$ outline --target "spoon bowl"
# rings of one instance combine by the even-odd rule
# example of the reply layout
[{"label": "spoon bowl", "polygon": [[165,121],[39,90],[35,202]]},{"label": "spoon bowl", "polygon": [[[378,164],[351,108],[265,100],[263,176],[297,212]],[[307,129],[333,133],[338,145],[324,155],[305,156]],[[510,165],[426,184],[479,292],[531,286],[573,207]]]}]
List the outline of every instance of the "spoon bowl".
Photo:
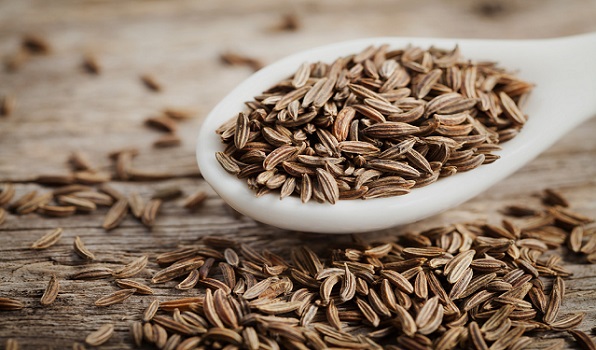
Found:
[{"label": "spoon bowl", "polygon": [[[351,233],[371,231],[414,222],[454,207],[470,199],[511,174],[533,159],[573,128],[596,114],[596,33],[563,38],[535,40],[484,40],[386,37],[362,39],[328,45],[294,54],[266,67],[255,73],[232,91],[212,110],[203,123],[197,142],[197,159],[204,178],[223,199],[236,210],[258,221],[288,230],[324,233]],[[220,125],[245,109],[244,102],[249,101],[278,82],[291,76],[303,62],[321,61],[330,63],[337,58],[359,52],[368,46],[386,44],[393,48],[405,47],[410,44],[426,48],[432,46],[449,49],[458,44],[464,57],[474,60],[490,60],[509,70],[516,70],[520,78],[536,85],[523,110],[529,118],[517,137],[501,145],[503,150],[496,152],[501,158],[495,162],[464,173],[458,173],[402,196],[365,200],[342,200],[333,205],[311,201],[305,204],[295,197],[280,198],[275,194],[267,194],[258,198],[245,182],[226,172],[216,160],[215,153],[223,150],[224,146],[215,131]]]}]

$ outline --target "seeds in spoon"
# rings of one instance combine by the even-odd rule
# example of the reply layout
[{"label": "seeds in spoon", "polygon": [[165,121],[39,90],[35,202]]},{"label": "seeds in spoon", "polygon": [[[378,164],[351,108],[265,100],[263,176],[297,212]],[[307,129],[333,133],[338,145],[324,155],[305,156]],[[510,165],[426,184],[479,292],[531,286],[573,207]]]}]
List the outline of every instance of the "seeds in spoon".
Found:
[{"label": "seeds in spoon", "polygon": [[[499,157],[491,153],[498,144],[514,136],[528,119],[519,108],[524,96],[531,91],[532,85],[519,79],[493,63],[476,63],[462,58],[458,47],[448,50],[433,47],[427,50],[416,47],[390,51],[384,46],[378,47],[371,46],[360,54],[339,58],[331,63],[301,64],[294,75],[276,85],[247,104],[249,110],[239,112],[233,121],[223,124],[217,131],[226,147],[225,152],[216,152],[216,159],[226,171],[243,179],[260,196],[266,193],[279,191],[281,199],[296,194],[305,203],[312,197],[319,201],[333,203],[341,199],[369,199],[408,194],[411,188],[369,186],[355,181],[358,173],[372,169],[379,171],[378,181],[398,175],[414,182],[414,188],[431,184],[443,176],[474,169],[479,166],[497,161]],[[341,182],[342,190],[339,196],[331,179]],[[325,161],[303,164],[305,160],[312,161],[314,156]],[[397,146],[407,141],[412,143],[402,149]]]}]

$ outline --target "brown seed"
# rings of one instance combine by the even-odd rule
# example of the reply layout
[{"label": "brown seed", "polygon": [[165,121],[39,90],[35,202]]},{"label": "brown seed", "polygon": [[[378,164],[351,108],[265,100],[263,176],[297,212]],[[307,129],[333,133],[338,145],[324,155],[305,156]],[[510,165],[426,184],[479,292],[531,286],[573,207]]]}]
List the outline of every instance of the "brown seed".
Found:
[{"label": "brown seed", "polygon": [[93,171],[95,168],[91,163],[87,156],[87,155],[80,151],[74,151],[70,156],[69,161],[75,171],[84,170],[88,170]]},{"label": "brown seed", "polygon": [[402,176],[415,178],[420,176],[420,172],[414,168],[407,164],[403,162],[390,160],[386,159],[372,159],[367,162],[368,166],[374,169],[381,171],[393,173]]},{"label": "brown seed", "polygon": [[102,326],[96,331],[91,333],[86,337],[85,341],[88,345],[93,346],[98,346],[103,344],[108,341],[111,337],[114,331],[114,326],[111,324],[106,324]]},{"label": "brown seed", "polygon": [[10,338],[6,340],[5,347],[6,350],[19,350],[20,348],[20,346],[17,340],[13,338]]},{"label": "brown seed", "polygon": [[471,250],[460,253],[446,264],[444,269],[444,273],[447,277],[448,283],[454,283],[460,280],[467,269],[470,265],[476,252],[475,250]]},{"label": "brown seed", "polygon": [[133,261],[122,268],[114,272],[114,278],[129,278],[134,276],[140,273],[146,266],[148,262],[148,256],[141,256]]},{"label": "brown seed", "polygon": [[176,120],[184,120],[193,118],[196,113],[194,110],[188,108],[172,107],[168,107],[163,109],[163,114],[167,116]]},{"label": "brown seed", "polygon": [[167,343],[168,337],[167,331],[162,327],[159,325],[155,324],[151,325],[153,326],[154,342],[158,349],[163,349]]},{"label": "brown seed", "polygon": [[175,199],[183,195],[182,189],[178,186],[169,186],[167,187],[163,187],[156,190],[152,196],[152,199],[159,199],[163,201],[172,200],[170,199]]},{"label": "brown seed", "polygon": [[238,53],[230,52],[225,52],[220,55],[220,60],[224,63],[228,65],[235,66],[247,66],[256,71],[262,68],[264,65],[260,60],[247,56]]},{"label": "brown seed", "polygon": [[127,279],[116,279],[115,281],[118,286],[124,289],[136,289],[136,293],[141,294],[150,295],[154,294],[154,291],[149,287],[139,282]]},{"label": "brown seed", "polygon": [[106,215],[103,222],[102,227],[106,230],[110,230],[118,227],[125,217],[128,211],[128,201],[124,198],[117,201],[110,209]]},{"label": "brown seed", "polygon": [[236,162],[229,156],[222,152],[217,152],[216,154],[216,158],[220,165],[228,172],[232,174],[237,174],[240,172],[240,168]]},{"label": "brown seed", "polygon": [[282,146],[277,148],[267,155],[267,156],[263,162],[263,168],[266,170],[271,170],[283,162],[288,161],[297,151],[296,147],[292,146]]},{"label": "brown seed", "polygon": [[268,278],[254,285],[247,289],[243,295],[243,298],[248,300],[256,298],[264,292],[270,285],[272,281],[272,280]]},{"label": "brown seed", "polygon": [[148,90],[156,92],[162,91],[162,85],[157,81],[153,75],[149,74],[142,74],[140,78],[142,83],[143,83]]},{"label": "brown seed", "polygon": [[15,72],[19,70],[22,66],[22,65],[28,61],[31,55],[28,51],[21,49],[14,53],[7,56],[4,62],[5,66],[5,70],[8,72]]},{"label": "brown seed", "polygon": [[16,104],[16,100],[14,96],[10,95],[4,95],[0,100],[0,116],[9,116],[14,110]]},{"label": "brown seed", "polygon": [[25,306],[22,302],[15,299],[4,297],[0,297],[0,310],[5,311],[19,310],[25,307]]},{"label": "brown seed", "polygon": [[544,191],[544,195],[543,199],[544,203],[545,203],[549,205],[556,206],[569,207],[570,205],[568,200],[559,192],[553,189],[545,189]]},{"label": "brown seed", "polygon": [[204,263],[203,258],[192,258],[186,260],[183,262],[175,264],[156,273],[152,278],[151,282],[155,284],[159,283],[163,283],[185,274],[197,268],[201,267]]},{"label": "brown seed", "polygon": [[382,123],[375,124],[361,131],[365,134],[370,137],[381,138],[391,138],[400,136],[409,135],[419,132],[420,128],[406,123],[398,122],[386,122]]},{"label": "brown seed", "polygon": [[95,259],[95,255],[90,251],[86,248],[83,242],[78,235],[77,237],[76,235],[74,242],[74,252],[82,258],[88,260],[93,260]]},{"label": "brown seed", "polygon": [[564,297],[565,290],[565,286],[564,282],[560,277],[556,277],[550,296],[543,319],[545,323],[550,324],[554,322],[557,317],[562,301]]},{"label": "brown seed", "polygon": [[87,199],[76,197],[72,194],[70,195],[64,195],[58,196],[57,201],[61,204],[71,206],[77,210],[83,212],[91,212],[97,209],[97,207],[95,203]]},{"label": "brown seed", "polygon": [[204,297],[193,297],[164,301],[160,303],[160,309],[167,311],[175,311],[175,309],[183,310],[191,308],[193,305],[202,304],[204,303]]},{"label": "brown seed", "polygon": [[154,117],[150,117],[145,119],[145,125],[153,128],[159,131],[162,131],[170,133],[175,133],[177,130],[177,125],[174,120],[167,116],[156,116]]},{"label": "brown seed", "polygon": [[176,321],[169,317],[158,315],[153,317],[152,321],[169,330],[182,334],[189,335],[194,333],[192,328],[182,323]]},{"label": "brown seed", "polygon": [[47,204],[51,201],[52,197],[52,193],[48,192],[37,196],[25,203],[15,209],[15,212],[20,215],[23,215],[31,213],[38,209],[38,208]]},{"label": "brown seed", "polygon": [[334,205],[339,198],[339,189],[337,183],[332,174],[325,170],[319,168],[317,171],[317,179],[321,187],[326,200]]},{"label": "brown seed", "polygon": [[569,331],[568,331],[575,339],[578,344],[583,348],[581,349],[590,350],[596,350],[596,342],[584,332],[579,330],[571,330]]},{"label": "brown seed", "polygon": [[[0,188],[0,206],[3,206],[10,202],[13,198],[16,192],[14,187],[15,186],[10,183],[4,183]],[[33,198],[29,198],[28,198],[27,202],[28,201]],[[24,198],[26,196],[24,196],[20,198]],[[21,199],[17,200],[21,202]],[[36,195],[34,193],[33,197]]]},{"label": "brown seed", "polygon": [[109,306],[115,304],[123,302],[136,292],[136,289],[132,288],[133,289],[125,289],[117,291],[109,295],[100,298],[95,301],[94,305],[101,307]]},{"label": "brown seed", "polygon": [[140,195],[136,192],[133,192],[129,195],[128,200],[128,205],[134,217],[139,218],[141,218],[145,208],[145,204],[143,200]]},{"label": "brown seed", "polygon": [[212,325],[215,325],[216,327],[225,328],[217,312],[214,301],[213,296],[211,289],[207,289],[203,305],[204,312],[206,317]]},{"label": "brown seed", "polygon": [[145,310],[143,314],[142,319],[145,323],[151,321],[156,314],[159,308],[159,301],[157,300],[153,300],[150,304]]},{"label": "brown seed", "polygon": [[101,66],[95,55],[89,54],[85,54],[83,58],[82,65],[82,67],[87,73],[97,75],[101,73]]},{"label": "brown seed", "polygon": [[524,124],[526,121],[526,117],[521,111],[515,102],[504,92],[500,92],[499,97],[503,108],[507,117],[508,117],[513,121],[518,124]]},{"label": "brown seed", "polygon": [[50,45],[44,38],[36,34],[27,34],[22,37],[21,44],[22,49],[26,50],[28,53],[38,55],[44,55],[50,53],[51,50]]},{"label": "brown seed", "polygon": [[92,267],[81,270],[83,271],[78,272],[71,276],[72,279],[79,280],[90,280],[103,279],[107,278],[112,277],[114,271],[106,267],[98,266],[96,267]]},{"label": "brown seed", "polygon": [[133,339],[133,341],[137,347],[140,347],[142,343],[143,337],[143,325],[142,323],[137,321],[138,322],[132,322],[129,327],[131,336]]},{"label": "brown seed", "polygon": [[152,227],[154,224],[158,213],[162,203],[162,200],[158,199],[151,199],[147,204],[144,209],[143,216],[142,214],[141,220],[143,224],[147,227]]},{"label": "brown seed", "polygon": [[180,146],[182,142],[182,139],[177,135],[173,133],[169,133],[171,134],[166,134],[161,136],[158,138],[153,142],[153,146],[156,148],[167,148]]},{"label": "brown seed", "polygon": [[199,276],[199,271],[195,269],[196,270],[192,270],[188,276],[176,286],[176,289],[183,290],[188,290],[193,288],[199,281],[200,275]]},{"label": "brown seed", "polygon": [[364,316],[367,321],[374,327],[378,327],[378,326],[380,322],[380,318],[376,313],[371,306],[362,299],[360,298],[356,298],[356,304]]},{"label": "brown seed", "polygon": [[63,231],[62,228],[57,228],[55,229],[50,231],[33,243],[31,246],[32,249],[45,249],[50,247],[57,243],[61,236]]},{"label": "brown seed", "polygon": [[[99,189],[103,192],[109,192],[109,194],[89,190],[85,191],[77,191],[66,196],[60,196],[68,198],[67,204],[71,204],[77,206],[77,209],[90,211],[95,210],[95,205],[106,206],[111,206],[116,198],[116,200],[123,198],[123,194],[117,193],[115,189],[111,188],[106,184],[102,184]],[[59,197],[59,201],[63,198]]]},{"label": "brown seed", "polygon": [[53,303],[55,300],[59,292],[60,286],[59,282],[56,277],[57,276],[53,275],[50,280],[42,297],[41,298],[40,302],[42,306],[47,306]]},{"label": "brown seed", "polygon": [[569,236],[568,237],[568,246],[570,250],[576,253],[580,252],[582,244],[583,238],[584,228],[581,226],[577,226],[572,229],[572,230]]},{"label": "brown seed", "polygon": [[463,327],[454,327],[447,330],[441,337],[437,339],[436,345],[436,349],[439,350],[451,349],[455,347],[458,343],[459,339],[465,330]]},{"label": "brown seed", "polygon": [[83,184],[91,185],[100,184],[107,182],[111,180],[110,174],[90,171],[79,171],[74,173],[74,181]]},{"label": "brown seed", "polygon": [[310,64],[311,63],[305,62],[300,65],[300,66],[294,75],[292,82],[292,87],[297,88],[301,87],[305,85],[309,77],[311,72]]},{"label": "brown seed", "polygon": [[556,331],[560,331],[572,329],[580,325],[582,321],[583,321],[585,317],[585,313],[582,312],[578,313],[570,314],[560,318],[554,322],[550,325],[552,329]]},{"label": "brown seed", "polygon": [[250,135],[249,122],[248,116],[244,113],[240,112],[238,116],[236,122],[236,126],[234,136],[234,143],[237,149],[243,149],[248,141]]},{"label": "brown seed", "polygon": [[410,282],[397,271],[387,270],[382,270],[380,273],[382,277],[386,278],[390,282],[394,285],[400,290],[410,295],[414,290],[414,288]]},{"label": "brown seed", "polygon": [[340,299],[345,302],[351,300],[355,296],[356,288],[356,279],[353,273],[349,270],[348,265],[344,262],[344,274],[340,290]]},{"label": "brown seed", "polygon": [[72,206],[61,206],[45,205],[41,205],[37,210],[38,213],[44,215],[52,217],[67,217],[73,215],[76,211],[76,207]]}]

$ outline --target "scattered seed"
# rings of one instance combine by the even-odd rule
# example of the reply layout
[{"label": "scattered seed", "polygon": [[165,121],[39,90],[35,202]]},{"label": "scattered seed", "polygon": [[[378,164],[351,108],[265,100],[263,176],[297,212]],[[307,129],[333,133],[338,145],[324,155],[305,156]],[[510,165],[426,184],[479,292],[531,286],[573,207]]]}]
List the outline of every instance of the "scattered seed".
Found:
[{"label": "scattered seed", "polygon": [[153,300],[149,306],[147,308],[143,314],[142,319],[145,323],[151,321],[156,314],[159,308],[159,301],[157,300]]},{"label": "scattered seed", "polygon": [[143,224],[147,227],[152,227],[154,224],[158,213],[162,203],[162,200],[158,199],[151,199],[147,204],[144,209],[143,215],[141,216],[141,220]]},{"label": "scattered seed", "polygon": [[4,95],[0,100],[0,116],[9,116],[14,110],[16,104],[16,100],[14,96],[10,95]]},{"label": "scattered seed", "polygon": [[136,292],[136,289],[133,288],[129,289],[125,289],[117,291],[109,295],[100,298],[95,301],[95,305],[100,307],[104,307],[123,302]]},{"label": "scattered seed", "polygon": [[103,222],[102,227],[106,230],[110,230],[118,227],[125,217],[128,211],[128,201],[124,198],[117,201],[110,209],[106,215]]},{"label": "scattered seed", "polygon": [[149,74],[142,74],[140,78],[142,83],[144,84],[147,89],[154,92],[158,92],[162,91],[162,85],[157,81],[153,75]]},{"label": "scattered seed", "polygon": [[95,260],[95,255],[90,251],[86,248],[83,242],[78,235],[77,237],[76,235],[74,242],[74,252],[82,258],[88,260]]},{"label": "scattered seed", "polygon": [[21,43],[21,47],[25,50],[30,54],[39,55],[44,55],[50,53],[51,49],[50,48],[50,44],[42,37],[36,34],[28,34],[22,37]]},{"label": "scattered seed", "polygon": [[165,148],[176,147],[182,144],[182,139],[177,135],[172,133],[170,134],[166,134],[161,136],[153,142],[153,146],[156,148]]},{"label": "scattered seed", "polygon": [[127,279],[116,279],[115,281],[118,286],[124,289],[136,289],[136,293],[141,294],[150,295],[154,294],[154,291],[149,287],[139,282]]},{"label": "scattered seed", "polygon": [[111,337],[114,331],[114,326],[111,324],[106,324],[102,326],[96,331],[91,333],[86,337],[85,341],[88,345],[93,346],[98,346],[103,344],[108,341]]},{"label": "scattered seed", "polygon": [[40,302],[42,306],[47,306],[53,303],[55,300],[58,294],[60,287],[59,281],[57,279],[55,275],[53,275],[50,280],[42,297],[41,298]]},{"label": "scattered seed", "polygon": [[62,228],[57,228],[51,231],[50,231],[43,236],[32,244],[31,247],[33,249],[45,249],[50,247],[57,243],[61,236],[63,231]]},{"label": "scattered seed", "polygon": [[0,297],[0,310],[5,311],[19,310],[25,307],[25,306],[22,302],[15,299],[3,297]]},{"label": "scattered seed", "polygon": [[232,66],[247,66],[251,68],[255,71],[261,69],[264,65],[260,60],[250,57],[237,53],[231,52],[221,53],[220,57],[221,61],[226,64]]},{"label": "scattered seed", "polygon": [[101,73],[101,66],[95,55],[89,54],[85,54],[83,58],[82,65],[83,69],[88,73],[90,74],[97,75]]}]

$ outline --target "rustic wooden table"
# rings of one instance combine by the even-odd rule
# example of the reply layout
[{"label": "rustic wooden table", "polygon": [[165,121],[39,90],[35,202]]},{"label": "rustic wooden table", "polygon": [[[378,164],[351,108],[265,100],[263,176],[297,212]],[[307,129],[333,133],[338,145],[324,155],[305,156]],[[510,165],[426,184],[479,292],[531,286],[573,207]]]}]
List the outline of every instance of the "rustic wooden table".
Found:
[{"label": "rustic wooden table", "polygon": [[[279,250],[300,242],[324,244],[329,236],[304,235],[278,230],[232,214],[201,178],[195,176],[194,142],[202,117],[232,88],[251,73],[250,68],[222,66],[218,54],[227,51],[243,53],[268,63],[299,50],[336,41],[372,36],[426,36],[496,38],[542,38],[596,31],[596,3],[591,0],[474,1],[470,0],[432,1],[295,1],[288,3],[270,0],[240,1],[86,1],[0,0],[0,53],[5,56],[16,52],[23,33],[38,33],[51,43],[51,54],[30,58],[17,73],[0,72],[0,95],[15,95],[18,104],[10,117],[0,117],[0,181],[16,182],[17,196],[33,189],[47,190],[29,181],[39,174],[66,172],[68,155],[75,150],[84,151],[101,170],[111,171],[111,162],[105,154],[117,148],[134,146],[142,150],[134,164],[142,169],[165,170],[190,175],[160,183],[159,187],[176,183],[188,194],[203,188],[210,194],[205,207],[191,215],[175,202],[167,202],[151,232],[129,217],[119,228],[107,233],[100,226],[106,210],[72,217],[49,219],[33,214],[18,216],[9,214],[0,228],[0,296],[18,297],[27,304],[24,310],[0,313],[0,349],[6,338],[17,338],[25,349],[65,349],[105,322],[115,322],[117,334],[102,348],[109,349],[131,348],[126,323],[137,319],[150,300],[136,295],[124,304],[102,309],[92,305],[97,296],[116,290],[108,281],[84,282],[65,279],[83,264],[72,254],[72,237],[81,236],[100,262],[117,267],[145,253],[152,259],[159,253],[193,242],[203,235],[223,235]],[[505,204],[536,201],[535,194],[546,187],[558,188],[569,197],[577,211],[590,215],[596,214],[596,118],[572,131],[529,165],[470,202],[428,220],[402,228],[369,234],[380,237],[475,217],[490,219]],[[588,314],[580,329],[588,330],[596,325],[596,265],[568,264],[574,275],[569,278],[565,311],[583,310]],[[170,149],[152,149],[151,144],[160,134],[143,126],[143,119],[168,106],[196,108],[198,117],[181,125],[182,147]],[[57,225],[65,229],[61,242],[46,251],[32,251],[27,247],[41,235]],[[38,301],[52,272],[63,279],[61,293],[53,306],[42,308]],[[85,52],[94,53],[103,68],[99,76],[85,74],[79,66]],[[147,198],[157,186],[152,182],[118,183],[114,186],[125,192],[138,191]],[[285,13],[296,13],[300,26],[296,31],[274,31]],[[150,92],[138,81],[142,73],[150,73],[164,85],[161,93]],[[164,300],[194,293],[157,288],[157,297]],[[142,277],[150,277],[158,266],[151,262]],[[342,235],[333,239],[350,240]]]}]

